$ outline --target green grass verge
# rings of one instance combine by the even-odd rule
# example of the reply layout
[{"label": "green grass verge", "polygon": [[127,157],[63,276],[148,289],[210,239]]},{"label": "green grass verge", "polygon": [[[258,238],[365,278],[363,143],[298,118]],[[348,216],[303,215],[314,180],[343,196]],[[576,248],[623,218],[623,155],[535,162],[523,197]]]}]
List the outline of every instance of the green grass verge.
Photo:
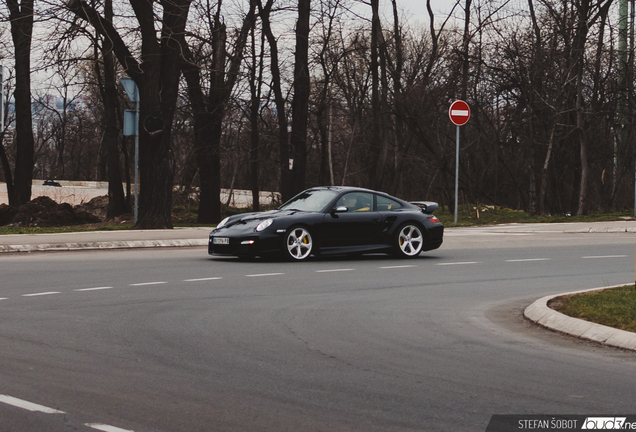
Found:
[{"label": "green grass verge", "polygon": [[556,310],[566,315],[596,323],[632,332],[636,332],[636,291],[633,285],[580,294],[559,298],[554,306]]},{"label": "green grass verge", "polygon": [[0,226],[0,235],[15,234],[32,234],[55,233],[83,232],[88,231],[104,231],[127,230],[132,229],[133,224],[115,224],[111,225],[102,225],[98,226],[88,225],[84,225],[61,227],[18,227]]},{"label": "green grass verge", "polygon": [[[461,206],[458,211],[458,221],[457,226],[469,226],[490,225],[512,223],[549,223],[572,222],[587,222],[610,221],[621,220],[621,218],[628,218],[633,216],[633,211],[629,211],[602,213],[579,216],[551,215],[534,215],[521,211],[501,207],[480,205],[480,206],[471,205],[467,206]],[[450,212],[447,207],[441,207],[433,213],[447,226],[454,226],[454,214]]]}]

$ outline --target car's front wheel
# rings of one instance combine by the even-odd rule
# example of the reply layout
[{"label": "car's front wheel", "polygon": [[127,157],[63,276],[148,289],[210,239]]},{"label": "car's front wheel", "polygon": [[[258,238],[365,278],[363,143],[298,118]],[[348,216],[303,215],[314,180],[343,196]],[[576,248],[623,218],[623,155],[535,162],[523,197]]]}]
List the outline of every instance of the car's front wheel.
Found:
[{"label": "car's front wheel", "polygon": [[303,227],[293,227],[287,231],[285,239],[285,251],[287,258],[297,261],[303,260],[307,258],[311,255],[313,247],[313,240],[308,230]]},{"label": "car's front wheel", "polygon": [[424,237],[421,230],[417,225],[410,223],[400,226],[396,239],[395,250],[400,257],[407,258],[417,257],[423,249],[424,241]]}]

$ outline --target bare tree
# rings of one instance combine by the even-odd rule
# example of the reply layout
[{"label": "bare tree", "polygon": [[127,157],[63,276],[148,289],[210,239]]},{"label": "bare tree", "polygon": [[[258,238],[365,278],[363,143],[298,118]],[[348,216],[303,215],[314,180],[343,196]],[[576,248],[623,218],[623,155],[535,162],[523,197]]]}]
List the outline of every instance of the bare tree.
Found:
[{"label": "bare tree", "polygon": [[185,38],[182,43],[186,57],[183,67],[191,100],[194,118],[195,149],[200,179],[200,202],[197,223],[220,222],[220,148],[226,107],[237,79],[250,29],[254,26],[256,2],[252,0],[248,11],[238,34],[233,55],[229,55],[227,49],[227,30],[221,15],[221,7],[222,3],[218,3],[216,12],[208,7],[205,12],[208,18],[209,27],[212,34],[210,64],[208,65],[210,72],[208,94],[205,98],[199,64],[206,62],[201,58],[196,58],[190,49],[185,44]]},{"label": "bare tree", "polygon": [[258,0],[259,15],[261,19],[263,27],[263,31],[267,39],[270,50],[271,84],[274,96],[278,126],[279,159],[280,181],[280,191],[283,201],[287,201],[292,197],[291,180],[291,172],[289,168],[290,149],[286,103],[286,98],[283,94],[282,85],[282,76],[279,61],[279,55],[278,42],[272,30],[271,23],[271,16],[274,0],[267,0],[267,4],[263,5],[262,0]]},{"label": "bare tree", "polygon": [[[108,181],[108,194],[109,198],[108,217],[112,218],[120,215],[130,210],[124,194],[120,164],[120,153],[119,149],[121,132],[118,120],[118,94],[115,75],[116,69],[113,52],[113,42],[108,38],[102,38],[100,45],[98,41],[95,45],[95,73],[98,80],[100,92],[104,107],[104,130],[102,142],[107,151]],[[114,17],[112,0],[104,0],[104,18],[112,23]],[[99,47],[104,67],[100,67],[98,52]]]},{"label": "bare tree", "polygon": [[576,86],[576,127],[579,138],[580,146],[581,178],[580,183],[577,215],[581,215],[585,213],[587,204],[588,190],[589,164],[588,159],[588,133],[586,129],[584,107],[583,82],[585,56],[585,51],[589,30],[600,17],[608,15],[603,11],[611,6],[612,0],[601,1],[585,0],[576,3],[577,17],[573,47],[573,52],[575,60]]},{"label": "bare tree", "polygon": [[[67,5],[68,9],[78,17],[88,22],[99,34],[112,41],[114,53],[127,74],[137,83],[140,95],[140,152],[139,156],[140,184],[139,216],[136,228],[172,228],[171,211],[174,170],[171,152],[171,129],[176,107],[183,52],[184,52],[183,40],[191,0],[158,1],[163,11],[161,19],[157,18],[154,2],[148,2],[144,0],[129,0],[139,25],[138,29],[141,39],[141,52],[139,60],[132,54],[135,50],[127,46],[122,36],[109,19],[82,0],[71,0]],[[157,38],[156,24],[161,25],[161,32]]]}]

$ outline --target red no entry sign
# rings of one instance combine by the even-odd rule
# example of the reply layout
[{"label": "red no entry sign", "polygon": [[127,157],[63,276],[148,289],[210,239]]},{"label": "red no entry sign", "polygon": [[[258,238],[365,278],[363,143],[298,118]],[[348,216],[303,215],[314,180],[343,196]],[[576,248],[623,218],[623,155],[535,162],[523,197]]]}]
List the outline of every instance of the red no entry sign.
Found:
[{"label": "red no entry sign", "polygon": [[467,123],[470,117],[470,109],[467,103],[461,100],[457,100],[451,104],[449,111],[449,116],[451,121],[457,126],[461,126]]}]

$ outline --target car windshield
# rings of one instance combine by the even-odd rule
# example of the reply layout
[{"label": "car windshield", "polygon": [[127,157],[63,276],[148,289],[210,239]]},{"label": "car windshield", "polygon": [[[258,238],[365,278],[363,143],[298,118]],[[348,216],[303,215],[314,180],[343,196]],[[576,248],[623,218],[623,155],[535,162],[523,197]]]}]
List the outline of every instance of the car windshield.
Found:
[{"label": "car windshield", "polygon": [[323,210],[332,200],[338,194],[335,191],[326,189],[322,189],[318,190],[308,190],[301,193],[296,196],[280,207],[281,210],[317,211]]}]

